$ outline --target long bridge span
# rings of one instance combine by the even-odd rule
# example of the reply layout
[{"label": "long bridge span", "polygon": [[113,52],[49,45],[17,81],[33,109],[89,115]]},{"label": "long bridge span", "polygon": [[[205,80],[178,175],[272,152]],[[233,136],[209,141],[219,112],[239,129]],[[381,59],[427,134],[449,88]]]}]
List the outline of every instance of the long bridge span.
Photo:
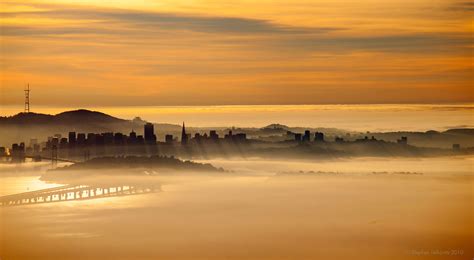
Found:
[{"label": "long bridge span", "polygon": [[124,185],[119,185],[100,186],[80,185],[67,185],[59,187],[51,188],[4,196],[0,197],[0,206],[15,206],[31,204],[35,204],[67,201],[96,199],[98,198],[122,196],[135,195],[155,192],[160,191],[160,186],[152,185]]},{"label": "long bridge span", "polygon": [[56,158],[41,156],[30,156],[28,155],[24,157],[26,158],[43,160],[56,161],[63,162],[76,163],[80,161],[78,161],[69,159],[61,158]]},{"label": "long bridge span", "polygon": [[51,157],[38,155],[26,155],[19,157],[17,157],[10,155],[2,156],[0,156],[0,159],[4,158],[4,159],[12,161],[20,162],[24,161],[25,158],[31,159],[39,161],[44,160],[46,160],[54,162],[63,162],[76,163],[81,162],[81,161],[64,158]]}]

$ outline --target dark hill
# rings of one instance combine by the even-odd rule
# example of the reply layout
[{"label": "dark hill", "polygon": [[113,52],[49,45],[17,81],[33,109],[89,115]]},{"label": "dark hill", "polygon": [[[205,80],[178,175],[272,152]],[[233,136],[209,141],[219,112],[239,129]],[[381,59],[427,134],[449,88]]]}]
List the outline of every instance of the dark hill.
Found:
[{"label": "dark hill", "polygon": [[[143,133],[143,125],[147,122],[142,120],[127,120],[114,117],[100,112],[80,109],[78,110],[68,111],[53,115],[34,113],[20,113],[13,116],[5,117],[0,117],[0,146],[5,146],[10,147],[12,143],[21,142],[28,144],[30,139],[34,138],[41,142],[48,139],[46,137],[58,134],[67,137],[69,131],[74,131],[78,133],[92,133],[115,132],[121,132],[128,135],[134,129],[139,135]],[[179,133],[180,126],[167,124],[157,124],[155,127],[155,133],[162,136],[165,133],[171,133],[175,134]]]},{"label": "dark hill", "polygon": [[66,122],[70,121],[73,122],[77,120],[84,120],[89,122],[92,121],[107,123],[122,123],[126,121],[128,120],[126,120],[120,119],[106,114],[101,112],[85,110],[84,109],[80,109],[80,110],[69,111],[60,113],[54,116],[55,120],[60,120],[58,121]]},{"label": "dark hill", "polygon": [[266,126],[261,129],[263,130],[288,130],[289,128],[288,126],[276,123],[272,124]]},{"label": "dark hill", "polygon": [[457,129],[450,129],[444,132],[445,133],[453,134],[464,135],[470,135],[474,136],[474,129],[470,128],[461,128]]},{"label": "dark hill", "polygon": [[7,117],[0,117],[0,125],[17,124],[38,124],[45,123],[49,122],[53,120],[54,116],[45,114],[33,113],[20,113],[18,114],[13,116]]},{"label": "dark hill", "polygon": [[14,125],[19,124],[23,125],[28,124],[32,125],[43,124],[41,125],[50,124],[71,124],[87,122],[88,124],[105,123],[122,123],[128,121],[126,120],[120,119],[100,112],[82,109],[78,110],[70,111],[60,113],[56,115],[51,115],[35,113],[20,113],[16,115],[9,117],[0,117],[0,125]]},{"label": "dark hill", "polygon": [[76,163],[71,165],[56,169],[56,171],[73,170],[102,169],[115,169],[120,168],[131,169],[136,168],[159,169],[164,170],[187,171],[224,172],[223,168],[217,168],[207,163],[199,163],[191,161],[185,161],[173,157],[159,156],[153,156],[149,157],[143,156],[124,156],[122,157],[100,157],[94,158],[88,161]]}]

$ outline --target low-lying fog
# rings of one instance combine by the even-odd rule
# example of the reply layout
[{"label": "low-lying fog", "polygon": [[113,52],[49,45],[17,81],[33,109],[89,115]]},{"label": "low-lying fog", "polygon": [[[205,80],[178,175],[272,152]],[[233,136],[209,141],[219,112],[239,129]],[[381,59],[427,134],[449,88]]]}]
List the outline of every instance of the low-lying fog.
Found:
[{"label": "low-lying fog", "polygon": [[[0,259],[7,259],[280,259],[473,259],[473,157],[447,157],[423,159],[381,159],[367,158],[314,162],[254,160],[218,160],[206,161],[231,172],[219,175],[139,176],[120,176],[124,182],[162,184],[161,192],[139,195],[0,208]],[[1,195],[52,187],[56,184],[45,184],[32,176],[50,166],[44,165],[39,169],[25,163],[21,166],[0,166],[0,188]],[[110,176],[87,176],[87,182],[103,183],[109,181]]]}]

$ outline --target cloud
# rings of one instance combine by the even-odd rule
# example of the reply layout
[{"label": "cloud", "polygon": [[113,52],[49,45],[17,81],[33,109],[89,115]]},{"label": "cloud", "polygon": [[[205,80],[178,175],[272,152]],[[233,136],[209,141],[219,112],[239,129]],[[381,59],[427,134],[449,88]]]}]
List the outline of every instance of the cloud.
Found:
[{"label": "cloud", "polygon": [[0,34],[4,36],[36,36],[59,35],[63,35],[86,34],[118,34],[121,32],[116,30],[110,29],[106,29],[86,27],[70,27],[72,26],[64,27],[50,27],[28,26],[10,26],[6,25],[1,27]]},{"label": "cloud", "polygon": [[474,2],[455,2],[457,3],[454,3],[447,9],[453,11],[469,12],[473,12],[474,10]]},{"label": "cloud", "polygon": [[[99,21],[102,23],[117,23],[140,27],[156,28],[160,30],[185,30],[197,32],[214,33],[255,34],[294,34],[323,33],[341,29],[342,28],[330,27],[309,28],[281,25],[275,24],[270,21],[259,19],[255,19],[231,17],[202,16],[171,13],[150,12],[116,9],[70,8],[72,7],[62,6],[51,10],[41,11],[17,12],[0,12],[0,17],[40,17],[79,20],[90,20]],[[59,34],[63,34],[62,30],[58,30]],[[28,31],[33,33],[32,29]],[[49,32],[54,34],[54,31]]]},{"label": "cloud", "polygon": [[[0,17],[65,19],[73,22],[51,26],[39,25],[18,26],[14,25],[3,25],[0,32],[2,36],[92,36],[92,41],[99,42],[108,40],[97,36],[113,35],[122,40],[134,41],[138,44],[148,44],[152,42],[162,42],[167,39],[183,40],[182,44],[186,42],[187,32],[202,34],[200,44],[227,46],[228,48],[241,47],[249,47],[272,51],[277,50],[281,51],[306,52],[318,51],[337,52],[369,51],[376,52],[398,52],[423,54],[437,52],[466,52],[471,50],[472,36],[467,33],[462,34],[446,33],[439,34],[433,33],[418,33],[394,34],[390,32],[384,35],[378,34],[367,36],[361,36],[338,33],[351,28],[331,27],[302,27],[277,24],[268,20],[231,17],[203,16],[186,14],[149,12],[123,9],[101,8],[92,8],[64,5],[35,5],[45,10],[21,12],[0,12]],[[473,8],[474,4],[467,2],[462,2],[455,5],[466,8]],[[209,35],[217,36],[210,40]],[[231,38],[225,36],[236,36]]]},{"label": "cloud", "polygon": [[314,36],[305,38],[301,38],[297,41],[287,40],[276,43],[279,47],[288,48],[298,48],[314,50],[341,51],[352,51],[356,50],[365,51],[390,52],[402,52],[411,53],[415,52],[421,54],[435,52],[453,52],[468,51],[472,42],[470,35],[445,33],[444,34],[426,33],[410,33],[412,34],[392,35],[354,36],[336,36],[332,37],[324,36]]}]

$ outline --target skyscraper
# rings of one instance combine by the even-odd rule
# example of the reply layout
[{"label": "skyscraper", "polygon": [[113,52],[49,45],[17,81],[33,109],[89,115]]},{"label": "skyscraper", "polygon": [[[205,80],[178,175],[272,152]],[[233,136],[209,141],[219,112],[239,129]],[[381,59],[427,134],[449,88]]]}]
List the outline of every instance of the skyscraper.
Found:
[{"label": "skyscraper", "polygon": [[173,143],[174,139],[173,141],[173,135],[167,134],[165,137],[165,141],[168,145],[169,144]]},{"label": "skyscraper", "polygon": [[137,142],[137,137],[136,133],[132,130],[132,133],[131,131],[128,139],[128,143],[131,144],[136,144]]},{"label": "skyscraper", "polygon": [[184,122],[183,121],[182,130],[181,139],[181,143],[182,145],[186,145],[188,140],[188,137],[186,133],[185,126]]},{"label": "skyscraper", "polygon": [[219,136],[215,130],[211,130],[210,133],[210,139],[214,141],[218,141]]},{"label": "skyscraper", "polygon": [[310,136],[311,134],[309,130],[306,130],[302,138],[302,141],[305,142],[309,142],[310,140]]},{"label": "skyscraper", "polygon": [[313,139],[317,142],[324,142],[324,133],[320,132],[316,132],[315,135],[315,139]]},{"label": "skyscraper", "polygon": [[156,136],[154,133],[154,125],[151,123],[146,123],[144,126],[144,133],[145,143],[150,144],[155,144],[156,142]]},{"label": "skyscraper", "polygon": [[68,137],[69,142],[69,146],[75,146],[76,142],[76,132],[69,132]]}]

